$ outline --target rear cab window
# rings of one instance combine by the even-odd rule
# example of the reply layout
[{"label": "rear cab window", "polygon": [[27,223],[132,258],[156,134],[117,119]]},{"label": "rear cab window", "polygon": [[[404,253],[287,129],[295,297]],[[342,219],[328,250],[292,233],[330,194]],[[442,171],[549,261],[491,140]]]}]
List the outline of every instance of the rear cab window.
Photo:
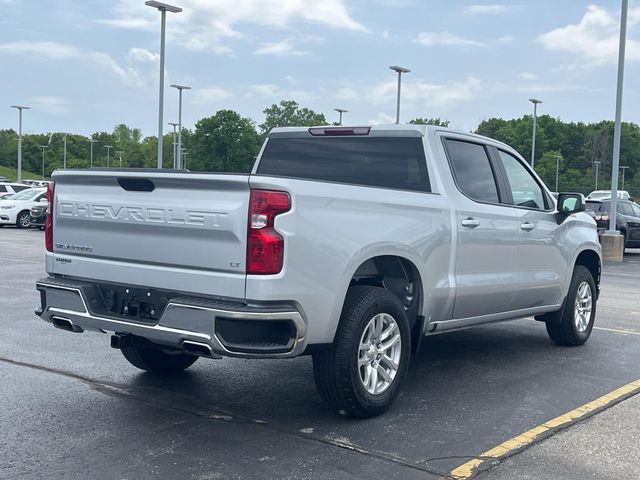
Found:
[{"label": "rear cab window", "polygon": [[257,174],[299,179],[422,192],[431,192],[430,184],[422,137],[346,136],[326,137],[282,137],[270,138],[265,147],[257,169]]},{"label": "rear cab window", "polygon": [[494,172],[485,145],[462,140],[447,138],[444,143],[455,181],[460,191],[473,200],[477,202],[498,204],[500,200]]}]

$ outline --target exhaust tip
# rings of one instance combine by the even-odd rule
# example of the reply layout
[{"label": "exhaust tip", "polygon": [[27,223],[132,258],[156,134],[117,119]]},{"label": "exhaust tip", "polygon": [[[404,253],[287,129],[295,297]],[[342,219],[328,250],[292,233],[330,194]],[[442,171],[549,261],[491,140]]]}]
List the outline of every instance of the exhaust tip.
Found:
[{"label": "exhaust tip", "polygon": [[54,327],[67,331],[75,333],[79,333],[84,332],[82,328],[73,324],[71,320],[65,317],[53,316],[52,319],[52,323]]},{"label": "exhaust tip", "polygon": [[182,347],[185,353],[212,358],[221,358],[221,356],[214,353],[212,349],[208,344],[204,343],[186,340],[182,342]]}]

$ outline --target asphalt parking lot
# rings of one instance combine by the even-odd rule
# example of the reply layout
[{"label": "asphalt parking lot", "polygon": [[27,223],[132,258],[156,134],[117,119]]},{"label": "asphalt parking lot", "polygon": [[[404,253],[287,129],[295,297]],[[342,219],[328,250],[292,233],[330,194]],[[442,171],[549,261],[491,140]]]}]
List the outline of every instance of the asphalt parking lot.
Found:
[{"label": "asphalt parking lot", "polygon": [[[182,375],[161,379],[134,369],[109,344],[109,336],[94,333],[74,334],[54,329],[33,315],[39,299],[33,283],[43,275],[43,232],[0,228],[0,424],[0,479],[70,478],[139,478],[239,479],[262,478],[321,479],[376,478],[431,479],[451,476],[460,466],[476,460],[478,466],[469,474],[488,479],[533,478],[591,478],[579,455],[598,455],[583,448],[590,437],[610,460],[616,452],[628,462],[636,458],[635,470],[607,468],[601,461],[596,478],[639,478],[637,399],[637,388],[594,410],[594,417],[549,430],[529,448],[514,450],[515,455],[500,462],[482,455],[502,443],[639,379],[640,339],[640,251],[628,252],[623,263],[605,265],[596,328],[586,347],[564,348],[551,344],[543,324],[527,319],[428,338],[414,359],[404,389],[389,413],[373,419],[356,421],[335,416],[322,402],[313,383],[310,358],[264,361],[202,359]],[[624,449],[627,438],[635,438],[636,448]],[[597,432],[613,432],[609,437]],[[570,470],[579,464],[583,470]]]}]

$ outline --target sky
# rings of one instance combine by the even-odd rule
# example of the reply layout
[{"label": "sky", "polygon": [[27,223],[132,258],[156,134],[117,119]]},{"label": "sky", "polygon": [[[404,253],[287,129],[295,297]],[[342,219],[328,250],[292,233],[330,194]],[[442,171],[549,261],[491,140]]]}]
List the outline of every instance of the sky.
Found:
[{"label": "sky", "polygon": [[[538,111],[568,121],[594,122],[614,118],[620,0],[583,1],[579,0],[450,1],[436,0],[171,0],[184,11],[167,15],[166,81],[164,122],[177,121],[178,94],[169,85],[175,82],[193,87],[184,93],[183,124],[192,129],[196,121],[221,109],[232,109],[261,123],[264,108],[287,98],[325,114],[328,121],[338,120],[334,108],[345,108],[344,124],[392,123],[395,119],[396,75],[387,67],[397,64],[412,69],[403,79],[401,122],[417,117],[438,117],[449,120],[454,128],[473,131],[482,120],[493,117],[513,118],[532,113],[531,96],[544,100]],[[19,103],[33,107],[24,114],[25,133],[62,131],[87,135],[96,131],[111,131],[118,122],[142,129],[145,136],[157,134],[160,20],[158,11],[144,5],[144,0],[0,0],[0,129],[17,127],[17,112],[9,106]],[[630,4],[623,118],[640,124],[640,0],[632,0]]]}]

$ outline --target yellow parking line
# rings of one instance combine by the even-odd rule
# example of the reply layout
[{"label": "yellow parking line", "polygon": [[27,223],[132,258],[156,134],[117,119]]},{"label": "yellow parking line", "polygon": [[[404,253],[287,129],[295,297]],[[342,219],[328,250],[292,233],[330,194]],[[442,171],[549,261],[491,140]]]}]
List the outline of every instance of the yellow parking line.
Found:
[{"label": "yellow parking line", "polygon": [[476,458],[467,462],[451,471],[449,476],[458,480],[463,480],[471,478],[478,467],[488,459],[499,459],[512,453],[516,450],[531,444],[543,434],[580,419],[628,395],[640,393],[640,380],[636,380],[573,410],[548,421],[506,441],[499,445],[483,453]]},{"label": "yellow parking line", "polygon": [[628,330],[602,327],[593,327],[594,329],[612,332],[624,334],[636,335],[640,335],[640,332]]}]

